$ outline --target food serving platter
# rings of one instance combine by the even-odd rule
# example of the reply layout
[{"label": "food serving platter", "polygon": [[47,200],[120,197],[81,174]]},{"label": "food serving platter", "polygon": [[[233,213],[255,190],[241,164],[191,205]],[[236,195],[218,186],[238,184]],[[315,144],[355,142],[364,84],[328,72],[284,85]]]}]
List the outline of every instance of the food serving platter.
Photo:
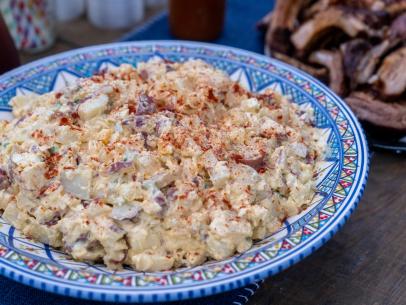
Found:
[{"label": "food serving platter", "polygon": [[324,160],[318,170],[317,191],[311,205],[299,215],[287,219],[281,229],[265,239],[258,242],[248,251],[219,262],[211,261],[197,267],[150,273],[136,272],[129,268],[118,272],[113,272],[100,265],[76,262],[62,252],[23,237],[18,231],[0,218],[0,273],[19,282],[47,291],[74,297],[105,301],[130,302],[148,302],[180,300],[205,296],[222,292],[246,285],[277,273],[293,265],[318,249],[339,230],[359,203],[368,176],[369,158],[367,143],[360,124],[344,102],[321,83],[304,73],[284,63],[253,53],[233,48],[209,44],[174,41],[146,41],[142,42],[118,43],[85,48],[63,53],[28,64],[5,74],[0,77],[0,118],[5,119],[11,118],[9,102],[14,95],[40,94],[60,89],[74,82],[80,77],[88,77],[100,71],[125,63],[134,64],[155,57],[173,61],[184,61],[191,58],[199,58],[226,72],[242,86],[257,93],[270,87],[288,97],[294,103],[307,104],[314,109],[316,126],[322,129],[329,148]]}]

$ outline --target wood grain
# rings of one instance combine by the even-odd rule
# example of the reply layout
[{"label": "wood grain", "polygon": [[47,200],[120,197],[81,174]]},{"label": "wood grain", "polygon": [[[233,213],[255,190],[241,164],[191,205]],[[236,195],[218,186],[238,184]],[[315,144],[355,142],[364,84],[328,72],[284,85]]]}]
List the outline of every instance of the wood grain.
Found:
[{"label": "wood grain", "polygon": [[406,156],[398,156],[388,153],[378,152],[373,155],[368,183],[363,197],[357,209],[343,228],[325,245],[315,253],[301,262],[287,270],[267,280],[250,301],[248,305],[375,305],[406,305]]}]

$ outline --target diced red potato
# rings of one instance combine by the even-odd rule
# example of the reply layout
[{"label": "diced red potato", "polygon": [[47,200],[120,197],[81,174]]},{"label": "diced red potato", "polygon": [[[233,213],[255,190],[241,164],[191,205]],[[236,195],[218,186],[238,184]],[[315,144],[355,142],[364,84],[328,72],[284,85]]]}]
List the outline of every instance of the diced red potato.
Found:
[{"label": "diced red potato", "polygon": [[257,170],[261,168],[265,165],[264,163],[266,154],[265,152],[260,150],[258,151],[251,149],[251,151],[248,147],[244,150],[239,150],[239,152],[231,154],[231,158],[237,163],[239,163],[247,165]]},{"label": "diced red potato", "polygon": [[103,94],[100,95],[86,101],[79,106],[78,109],[78,113],[81,119],[84,120],[88,120],[103,113],[106,109],[108,104],[109,99],[107,95]]},{"label": "diced red potato", "polygon": [[114,206],[111,213],[111,217],[114,219],[118,220],[131,219],[136,217],[142,209],[140,205],[131,203],[132,204],[123,204],[119,206]]},{"label": "diced red potato", "polygon": [[61,182],[63,187],[65,191],[75,197],[86,200],[90,199],[90,188],[91,184],[92,172],[90,169],[77,169],[75,170],[67,170],[61,173]]},{"label": "diced red potato", "polygon": [[115,173],[120,171],[120,170],[128,168],[132,166],[133,164],[133,162],[131,161],[119,161],[114,163],[110,166],[109,171],[111,173]]},{"label": "diced red potato", "polygon": [[0,169],[0,190],[2,190],[7,189],[10,185],[10,179],[7,173],[4,169]]},{"label": "diced red potato", "polygon": [[155,102],[153,98],[145,94],[140,94],[142,95],[139,95],[136,107],[136,113],[140,115],[146,114],[150,114],[155,112],[156,110],[156,106]]}]

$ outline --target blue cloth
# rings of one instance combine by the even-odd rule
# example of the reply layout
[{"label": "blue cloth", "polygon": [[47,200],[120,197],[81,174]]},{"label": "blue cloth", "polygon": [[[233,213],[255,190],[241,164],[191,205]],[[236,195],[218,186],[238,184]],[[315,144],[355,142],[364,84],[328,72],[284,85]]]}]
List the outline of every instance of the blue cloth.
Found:
[{"label": "blue cloth", "polygon": [[[273,8],[274,0],[258,0],[254,1],[244,0],[228,0],[227,3],[224,28],[220,38],[210,42],[239,48],[263,54],[264,48],[264,34],[256,29],[256,23]],[[172,39],[177,39],[170,33],[167,14],[166,13],[154,19],[141,28],[124,36],[121,40],[126,41]]]},{"label": "blue cloth", "polygon": [[[219,38],[211,42],[245,49],[259,53],[263,53],[263,34],[256,30],[256,23],[260,19],[273,8],[273,0],[258,0],[254,1],[244,0],[228,0],[224,28],[222,34]],[[98,302],[93,302],[85,300],[79,300],[49,293],[26,286],[0,276],[0,285],[1,289],[0,298],[0,305],[42,305],[46,304],[71,305],[84,305],[101,304]],[[128,34],[120,40],[124,41],[145,40],[174,39],[169,30],[167,14],[165,13],[155,18],[142,27]],[[210,297],[203,298],[189,301],[177,302],[177,304],[188,305],[212,305],[245,304],[258,287],[258,284],[253,284],[246,287]]]},{"label": "blue cloth", "polygon": [[[46,292],[20,284],[0,276],[0,288],[1,286],[0,301],[0,305],[81,305],[112,305],[118,303],[103,303],[94,301],[82,300],[58,295]],[[167,303],[169,305],[173,304],[180,305],[241,305],[245,304],[259,286],[258,284],[252,284],[247,287],[208,297],[199,299],[194,299],[187,301]]]}]

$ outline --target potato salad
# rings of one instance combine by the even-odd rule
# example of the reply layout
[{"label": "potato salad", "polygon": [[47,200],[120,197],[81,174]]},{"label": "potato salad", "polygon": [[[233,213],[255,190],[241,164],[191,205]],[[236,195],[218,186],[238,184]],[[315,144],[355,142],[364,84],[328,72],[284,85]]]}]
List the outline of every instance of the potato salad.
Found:
[{"label": "potato salad", "polygon": [[59,91],[37,96],[17,96],[11,100],[14,120],[0,122],[0,209],[4,218],[26,236],[64,251],[75,260],[104,263],[109,269],[118,270],[125,264],[139,271],[155,271],[202,264],[209,259],[220,260],[248,250],[255,240],[260,240],[279,229],[286,218],[297,214],[309,204],[315,194],[316,165],[322,160],[326,145],[321,139],[321,130],[313,126],[313,108],[294,104],[271,90],[260,93],[249,92],[223,72],[200,60],[190,60],[183,63],[154,59],[134,66],[126,65],[85,78]]}]

